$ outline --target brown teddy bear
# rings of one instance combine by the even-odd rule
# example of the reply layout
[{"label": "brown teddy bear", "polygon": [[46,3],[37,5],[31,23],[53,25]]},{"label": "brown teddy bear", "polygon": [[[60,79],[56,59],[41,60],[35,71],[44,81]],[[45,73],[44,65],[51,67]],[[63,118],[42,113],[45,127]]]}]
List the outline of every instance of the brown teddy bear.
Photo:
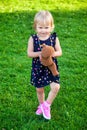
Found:
[{"label": "brown teddy bear", "polygon": [[47,66],[54,76],[57,76],[59,74],[57,70],[56,65],[53,60],[52,57],[52,55],[55,51],[53,47],[51,46],[49,46],[45,44],[41,45],[42,49],[41,54],[41,63],[45,66]]}]

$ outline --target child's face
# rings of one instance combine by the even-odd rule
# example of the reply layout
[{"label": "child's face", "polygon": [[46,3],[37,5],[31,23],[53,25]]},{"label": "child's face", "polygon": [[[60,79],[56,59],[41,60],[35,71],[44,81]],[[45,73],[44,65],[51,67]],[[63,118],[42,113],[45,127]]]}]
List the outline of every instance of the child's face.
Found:
[{"label": "child's face", "polygon": [[36,31],[40,37],[45,37],[49,35],[50,35],[50,34],[52,30],[52,28],[50,24],[37,24],[36,27]]}]

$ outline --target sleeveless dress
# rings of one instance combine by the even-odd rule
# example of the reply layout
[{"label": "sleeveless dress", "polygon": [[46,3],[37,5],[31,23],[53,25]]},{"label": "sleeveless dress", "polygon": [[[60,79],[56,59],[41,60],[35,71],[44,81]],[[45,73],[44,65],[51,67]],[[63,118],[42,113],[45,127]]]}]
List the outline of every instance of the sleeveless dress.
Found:
[{"label": "sleeveless dress", "polygon": [[[60,77],[59,75],[57,76],[53,76],[51,72],[48,68],[48,67],[45,66],[41,64],[40,59],[39,61],[39,57],[35,58],[32,59],[32,64],[31,79],[31,84],[36,87],[39,88],[44,87],[48,85],[52,82],[55,82],[59,84],[60,83],[59,81]],[[44,42],[46,45],[50,45],[54,47],[55,45],[55,40],[57,36],[56,37],[56,33],[52,33],[48,39],[46,40],[39,40],[36,34],[34,35],[32,35],[32,36],[34,43],[34,52],[42,51],[41,50],[40,44],[41,46]],[[55,63],[58,71],[59,71],[58,66],[58,62],[56,58],[53,58],[53,60]]]}]

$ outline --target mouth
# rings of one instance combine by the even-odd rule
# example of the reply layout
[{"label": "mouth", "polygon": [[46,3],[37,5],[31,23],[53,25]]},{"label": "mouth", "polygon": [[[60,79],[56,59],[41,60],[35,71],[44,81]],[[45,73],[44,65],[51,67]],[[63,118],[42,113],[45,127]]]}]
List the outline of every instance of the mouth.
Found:
[{"label": "mouth", "polygon": [[40,34],[44,34],[46,33],[42,33]]},{"label": "mouth", "polygon": [[46,33],[41,33],[41,35],[46,35]]}]

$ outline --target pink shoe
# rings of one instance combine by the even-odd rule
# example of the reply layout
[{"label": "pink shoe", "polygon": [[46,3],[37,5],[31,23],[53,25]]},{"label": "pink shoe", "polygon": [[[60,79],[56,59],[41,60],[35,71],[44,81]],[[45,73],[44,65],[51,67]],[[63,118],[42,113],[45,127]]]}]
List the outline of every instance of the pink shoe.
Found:
[{"label": "pink shoe", "polygon": [[36,111],[36,115],[41,115],[42,114],[41,105],[39,105]]},{"label": "pink shoe", "polygon": [[50,107],[50,103],[49,105],[46,101],[42,104],[41,105],[41,109],[43,113],[43,116],[44,118],[49,120],[50,118],[51,120]]}]

